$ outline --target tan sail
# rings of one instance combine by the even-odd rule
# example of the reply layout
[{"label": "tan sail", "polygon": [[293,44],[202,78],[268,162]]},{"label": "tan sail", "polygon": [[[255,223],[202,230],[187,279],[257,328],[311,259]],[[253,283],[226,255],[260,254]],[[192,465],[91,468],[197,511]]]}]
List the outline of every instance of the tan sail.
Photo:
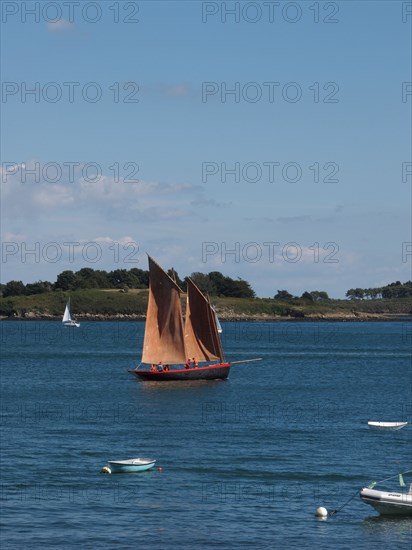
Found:
[{"label": "tan sail", "polygon": [[149,296],[145,331],[143,347],[142,362],[152,364],[152,363],[177,364],[184,363],[187,358],[185,350],[183,321],[179,287],[159,265],[149,256],[149,271],[150,277]]},{"label": "tan sail", "polygon": [[195,357],[197,361],[205,361],[218,360],[223,361],[223,353],[216,324],[215,314],[210,304],[195,284],[188,278],[187,293],[186,320],[185,327],[185,344],[187,356],[191,358]]}]

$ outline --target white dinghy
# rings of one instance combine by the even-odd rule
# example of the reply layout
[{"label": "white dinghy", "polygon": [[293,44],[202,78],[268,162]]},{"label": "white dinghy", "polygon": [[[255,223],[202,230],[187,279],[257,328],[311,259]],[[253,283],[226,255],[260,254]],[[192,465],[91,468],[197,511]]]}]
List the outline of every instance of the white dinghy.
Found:
[{"label": "white dinghy", "polygon": [[373,421],[369,421],[368,424],[369,427],[375,429],[394,430],[398,430],[404,427],[409,423],[407,422],[387,422]]},{"label": "white dinghy", "polygon": [[108,466],[112,474],[113,473],[132,473],[145,471],[150,469],[156,464],[156,460],[148,458],[135,458],[133,459],[122,460],[112,461],[108,461]]}]

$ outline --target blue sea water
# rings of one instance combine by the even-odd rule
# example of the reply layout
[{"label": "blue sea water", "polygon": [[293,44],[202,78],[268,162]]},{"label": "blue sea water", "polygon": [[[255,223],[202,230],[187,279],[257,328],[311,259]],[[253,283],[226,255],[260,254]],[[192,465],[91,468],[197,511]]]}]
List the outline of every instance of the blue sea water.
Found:
[{"label": "blue sea water", "polygon": [[[1,549],[42,548],[234,549],[335,548],[411,549],[412,518],[383,518],[358,499],[359,488],[412,468],[412,418],[411,325],[405,322],[377,323],[223,323],[223,345],[228,361],[262,356],[262,362],[233,365],[228,381],[154,383],[138,381],[126,371],[139,363],[144,324],[137,322],[83,322],[79,329],[62,328],[60,322],[4,322],[0,324],[2,347],[1,384]],[[107,460],[137,457],[156,457],[158,468],[139,474],[105,475],[98,473]],[[367,426],[367,420],[409,420],[410,426],[395,432],[372,431]],[[317,506],[342,510],[323,521],[314,517]],[[396,476],[387,488],[398,489]]]}]

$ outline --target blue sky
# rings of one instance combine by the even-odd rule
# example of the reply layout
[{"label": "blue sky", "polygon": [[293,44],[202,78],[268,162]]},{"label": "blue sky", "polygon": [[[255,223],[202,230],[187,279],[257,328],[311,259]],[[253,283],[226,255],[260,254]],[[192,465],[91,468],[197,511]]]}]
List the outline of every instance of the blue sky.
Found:
[{"label": "blue sky", "polygon": [[2,71],[2,280],[54,280],[63,269],[147,268],[146,251],[167,268],[173,266],[181,276],[215,270],[248,280],[260,297],[273,296],[279,288],[299,295],[306,290],[326,290],[332,297],[343,297],[349,288],[378,286],[411,278],[411,85],[411,3],[394,1],[292,2],[135,2],[3,2],[1,51]]}]

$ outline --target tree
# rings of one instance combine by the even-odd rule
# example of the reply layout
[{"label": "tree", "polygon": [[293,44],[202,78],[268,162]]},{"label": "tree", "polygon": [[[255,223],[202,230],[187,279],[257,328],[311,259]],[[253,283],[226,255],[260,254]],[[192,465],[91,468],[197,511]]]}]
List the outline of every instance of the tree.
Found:
[{"label": "tree", "polygon": [[291,295],[288,291],[284,290],[278,290],[276,295],[274,297],[275,300],[278,300],[289,301],[293,299],[293,295]]},{"label": "tree", "polygon": [[215,290],[215,294],[219,296],[241,298],[255,298],[255,293],[248,282],[240,278],[237,280],[233,280],[232,278],[224,276],[219,272],[209,272],[209,278],[211,283]]},{"label": "tree", "polygon": [[[208,275],[200,272],[194,272],[190,275],[190,279],[196,284],[202,293],[212,295],[217,295],[216,288]],[[184,279],[187,281],[187,278]]]},{"label": "tree", "polygon": [[77,287],[77,278],[73,271],[69,270],[65,270],[57,276],[56,284],[55,282],[54,287],[55,289],[59,289],[64,291],[73,290]]},{"label": "tree", "polygon": [[360,288],[354,288],[356,289],[351,289],[347,291],[346,296],[347,297],[352,300],[353,299],[363,299],[364,295],[364,289]]},{"label": "tree", "polygon": [[214,271],[215,272],[210,272],[208,275],[209,279],[215,290],[215,294],[223,296],[227,295],[225,294],[227,290],[227,282],[225,277],[220,272]]},{"label": "tree", "polygon": [[14,296],[22,295],[26,294],[26,288],[22,281],[19,281],[13,280],[5,284],[3,291],[3,297]]},{"label": "tree", "polygon": [[313,302],[314,300],[312,294],[306,291],[302,294],[301,299],[302,299]]},{"label": "tree", "polygon": [[232,279],[228,278],[230,282],[229,283],[229,288],[226,296],[230,297],[241,298],[254,298],[257,296],[248,282],[240,278],[236,281]]},{"label": "tree", "polygon": [[38,281],[36,282],[31,284],[27,284],[26,287],[26,293],[27,295],[38,294],[49,292],[51,292],[53,287],[52,283],[51,283],[47,281]]},{"label": "tree", "polygon": [[139,287],[139,280],[137,276],[129,271],[125,269],[117,269],[107,274],[107,280],[109,285],[114,288],[122,288],[127,285],[130,288],[135,288]]},{"label": "tree", "polygon": [[329,300],[329,296],[328,296],[327,292],[323,291],[311,291],[310,293],[314,301],[316,301],[316,302]]},{"label": "tree", "polygon": [[376,299],[381,293],[381,289],[379,288],[367,288],[369,289],[364,289],[364,297],[367,298],[372,299]]},{"label": "tree", "polygon": [[398,281],[387,285],[381,289],[382,297],[385,298],[404,298],[412,296],[412,282],[410,281],[403,284]]},{"label": "tree", "polygon": [[149,284],[149,272],[138,268],[131,268],[130,273],[136,278],[138,282],[138,286],[134,287],[137,288],[148,288]]},{"label": "tree", "polygon": [[78,288],[106,288],[111,287],[107,276],[107,272],[99,270],[94,270],[91,268],[81,268],[76,274]]}]

